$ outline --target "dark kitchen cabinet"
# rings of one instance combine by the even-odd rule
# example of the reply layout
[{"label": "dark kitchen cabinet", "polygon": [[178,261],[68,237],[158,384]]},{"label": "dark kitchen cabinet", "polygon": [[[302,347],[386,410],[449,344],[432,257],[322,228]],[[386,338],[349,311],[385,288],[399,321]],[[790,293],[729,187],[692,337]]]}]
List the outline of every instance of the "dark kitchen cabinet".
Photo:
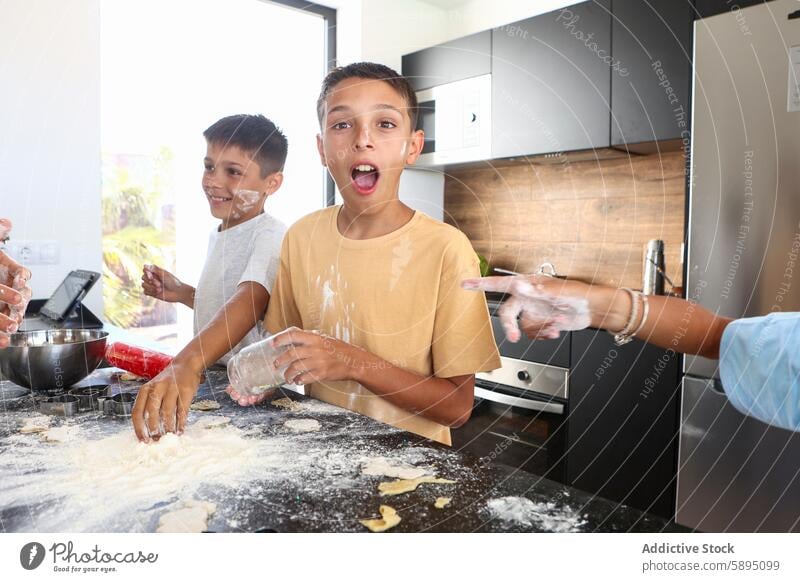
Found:
[{"label": "dark kitchen cabinet", "polygon": [[679,427],[679,384],[680,356],[637,340],[623,346],[616,346],[611,335],[605,331],[585,330],[572,333],[567,458],[567,483],[575,487],[667,518],[673,517],[675,501],[677,454]]},{"label": "dark kitchen cabinet", "polygon": [[638,143],[688,138],[690,129],[689,121],[692,71],[692,51],[694,12],[691,3],[686,0],[613,0],[612,49],[613,59],[618,65],[611,73],[611,146],[622,146]]},{"label": "dark kitchen cabinet", "polygon": [[764,3],[764,0],[695,0],[696,18],[703,18],[755,5]]},{"label": "dark kitchen cabinet", "polygon": [[491,73],[491,31],[484,31],[475,34],[406,55],[402,56],[402,74],[408,78],[415,92],[435,86]]},{"label": "dark kitchen cabinet", "polygon": [[610,145],[609,125],[611,37],[610,0],[600,0],[578,4],[492,30],[492,158],[500,158],[603,147]]}]

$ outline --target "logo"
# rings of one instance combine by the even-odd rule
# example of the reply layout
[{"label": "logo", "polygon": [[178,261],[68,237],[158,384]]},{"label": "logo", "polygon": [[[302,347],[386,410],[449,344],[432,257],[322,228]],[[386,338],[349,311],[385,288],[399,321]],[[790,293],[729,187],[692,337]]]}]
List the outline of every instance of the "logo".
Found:
[{"label": "logo", "polygon": [[39,567],[42,563],[45,557],[45,549],[43,545],[37,542],[29,542],[23,546],[20,552],[20,562],[23,568],[27,570],[33,570]]}]

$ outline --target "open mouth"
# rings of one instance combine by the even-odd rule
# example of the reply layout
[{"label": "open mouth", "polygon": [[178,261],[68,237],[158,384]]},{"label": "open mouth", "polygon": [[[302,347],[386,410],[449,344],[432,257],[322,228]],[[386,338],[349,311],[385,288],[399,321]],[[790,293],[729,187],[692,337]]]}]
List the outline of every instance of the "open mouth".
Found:
[{"label": "open mouth", "polygon": [[366,195],[373,193],[375,190],[380,177],[377,167],[368,163],[358,163],[351,168],[351,176],[354,187],[359,194]]}]

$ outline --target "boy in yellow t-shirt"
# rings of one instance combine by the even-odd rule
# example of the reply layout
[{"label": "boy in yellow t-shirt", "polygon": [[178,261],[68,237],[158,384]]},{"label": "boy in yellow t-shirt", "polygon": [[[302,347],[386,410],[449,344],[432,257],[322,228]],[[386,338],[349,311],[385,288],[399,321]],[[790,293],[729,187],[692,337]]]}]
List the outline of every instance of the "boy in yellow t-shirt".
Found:
[{"label": "boy in yellow t-shirt", "polygon": [[[357,63],[333,70],[324,80],[317,108],[322,133],[317,138],[319,155],[342,193],[344,204],[318,211],[301,219],[288,230],[282,245],[279,271],[265,321],[272,334],[291,326],[313,331],[292,331],[277,341],[294,346],[277,360],[275,366],[290,364],[284,376],[290,382],[306,385],[312,397],[362,413],[441,443],[450,444],[450,429],[466,422],[472,412],[475,372],[496,369],[500,364],[484,296],[461,289],[461,280],[479,275],[478,259],[464,233],[407,207],[398,198],[399,179],[406,164],[413,164],[421,152],[424,135],[415,129],[418,104],[408,81],[386,66],[372,63]],[[256,401],[231,391],[231,395],[243,405]]]}]

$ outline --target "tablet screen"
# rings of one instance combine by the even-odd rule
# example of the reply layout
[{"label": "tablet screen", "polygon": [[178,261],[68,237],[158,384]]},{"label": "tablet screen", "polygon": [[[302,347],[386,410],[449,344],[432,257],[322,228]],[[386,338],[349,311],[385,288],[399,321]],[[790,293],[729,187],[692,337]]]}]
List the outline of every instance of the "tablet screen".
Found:
[{"label": "tablet screen", "polygon": [[95,279],[95,273],[84,271],[72,271],[64,280],[40,310],[41,314],[51,319],[60,320],[67,316],[69,311],[81,297],[82,292],[89,290],[93,284]]}]

